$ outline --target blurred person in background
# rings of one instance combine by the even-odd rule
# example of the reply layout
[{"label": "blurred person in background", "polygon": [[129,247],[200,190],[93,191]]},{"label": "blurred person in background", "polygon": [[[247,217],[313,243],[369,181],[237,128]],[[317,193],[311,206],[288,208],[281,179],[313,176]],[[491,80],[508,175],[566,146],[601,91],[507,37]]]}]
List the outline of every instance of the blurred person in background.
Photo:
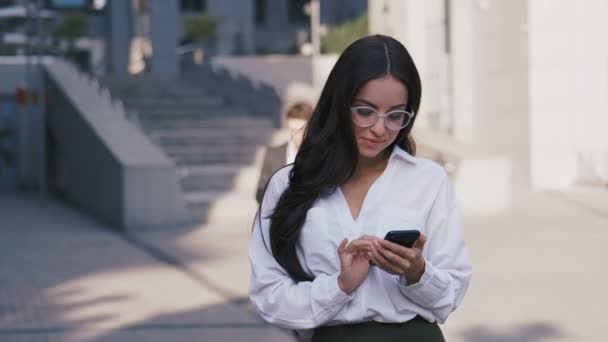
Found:
[{"label": "blurred person in background", "polygon": [[298,149],[301,143],[303,134],[304,127],[311,116],[313,108],[309,103],[303,102],[296,102],[287,110],[286,117],[286,125],[289,132],[289,139],[279,144],[269,144],[266,148],[259,180],[256,193],[256,199],[258,203],[261,203],[266,185],[272,174],[285,165],[293,163]]},{"label": "blurred person in background", "polygon": [[[464,240],[462,218],[448,177],[444,169],[433,161],[415,157],[415,146],[410,134],[421,100],[421,83],[418,71],[409,53],[401,43],[387,36],[375,35],[357,40],[344,51],[331,71],[312,116],[306,127],[302,143],[293,164],[280,169],[270,179],[254,224],[249,249],[251,265],[250,297],[262,317],[270,323],[299,331],[303,339],[310,338],[314,341],[445,341],[438,323],[443,323],[462,301],[469,284],[471,267]],[[416,229],[422,233],[411,249],[382,239],[387,232],[395,229]]]}]

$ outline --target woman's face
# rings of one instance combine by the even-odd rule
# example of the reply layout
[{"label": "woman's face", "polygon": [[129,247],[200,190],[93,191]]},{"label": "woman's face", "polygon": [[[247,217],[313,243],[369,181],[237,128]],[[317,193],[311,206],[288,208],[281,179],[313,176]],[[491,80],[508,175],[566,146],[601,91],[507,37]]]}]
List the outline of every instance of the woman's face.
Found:
[{"label": "woman's face", "polygon": [[[363,86],[357,94],[351,106],[363,106],[375,109],[380,115],[388,113],[395,110],[405,110],[407,106],[408,95],[407,90],[403,84],[390,75],[381,78],[370,80]],[[389,130],[385,125],[385,118],[380,117],[376,123],[369,127],[361,127],[353,124],[354,133],[359,152],[360,158],[369,158],[373,159],[379,156],[379,154],[394,142],[400,130]]]}]

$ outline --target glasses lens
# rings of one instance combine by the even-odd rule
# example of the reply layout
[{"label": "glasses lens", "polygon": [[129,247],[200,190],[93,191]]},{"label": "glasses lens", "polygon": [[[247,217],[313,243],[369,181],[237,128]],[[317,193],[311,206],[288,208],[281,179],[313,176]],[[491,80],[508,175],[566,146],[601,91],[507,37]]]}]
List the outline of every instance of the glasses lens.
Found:
[{"label": "glasses lens", "polygon": [[406,126],[407,124],[408,117],[405,111],[394,111],[392,112],[387,114],[387,115],[385,123],[387,127],[388,128],[392,130],[398,130]]},{"label": "glasses lens", "polygon": [[363,127],[368,127],[374,125],[378,118],[376,111],[372,108],[366,107],[353,107],[352,112],[353,122],[357,125]]},{"label": "glasses lens", "polygon": [[[376,124],[380,116],[376,110],[372,108],[363,106],[351,107],[353,121],[357,126],[364,127],[370,127]],[[386,128],[392,130],[399,130],[407,126],[414,114],[403,110],[396,110],[386,114],[384,117],[384,123]]]}]

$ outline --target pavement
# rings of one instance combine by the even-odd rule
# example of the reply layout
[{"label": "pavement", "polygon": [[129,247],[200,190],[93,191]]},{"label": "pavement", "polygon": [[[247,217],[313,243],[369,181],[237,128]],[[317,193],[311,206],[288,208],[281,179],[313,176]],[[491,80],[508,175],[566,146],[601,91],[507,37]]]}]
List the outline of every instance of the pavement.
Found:
[{"label": "pavement", "polygon": [[[269,326],[258,318],[246,297],[249,279],[247,247],[253,213],[236,211],[224,225],[221,218],[202,226],[188,226],[120,233],[55,199],[23,194],[0,194],[0,341],[294,341],[288,332]],[[512,209],[500,215],[488,217],[465,216],[466,237],[474,268],[472,283],[464,302],[442,327],[448,342],[467,342],[606,341],[605,332],[608,280],[605,263],[608,258],[608,188],[577,188],[562,192],[538,192],[521,189],[514,189]]]},{"label": "pavement", "polygon": [[[220,249],[208,248],[210,240],[195,249],[205,252],[192,255],[184,262],[198,269],[222,267],[209,273],[220,278],[211,280],[192,272],[175,258],[165,255],[132,236],[117,233],[107,226],[54,199],[36,196],[0,194],[0,341],[178,341],[292,341],[291,334],[267,325],[249,308],[244,285],[222,287],[224,283],[245,282],[246,263],[239,263],[239,269],[230,270],[224,267],[232,262],[230,258],[220,258]],[[176,236],[175,231],[161,234],[167,238]],[[246,239],[246,234],[241,234],[240,243]]]}]

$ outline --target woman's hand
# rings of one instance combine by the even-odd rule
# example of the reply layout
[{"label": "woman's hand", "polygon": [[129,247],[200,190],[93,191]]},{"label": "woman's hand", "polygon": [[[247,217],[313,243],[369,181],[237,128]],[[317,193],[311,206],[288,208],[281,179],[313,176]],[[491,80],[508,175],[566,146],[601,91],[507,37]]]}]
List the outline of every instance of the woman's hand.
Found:
[{"label": "woman's hand", "polygon": [[365,280],[369,272],[370,263],[373,243],[369,240],[360,238],[352,241],[349,243],[346,237],[341,243],[338,249],[341,265],[341,272],[338,278],[338,284],[340,288],[344,293],[349,294],[359,287],[361,283]]},{"label": "woman's hand", "polygon": [[425,260],[422,253],[426,240],[426,236],[422,234],[410,249],[383,239],[366,237],[367,241],[372,241],[373,246],[372,255],[372,262],[377,266],[389,273],[396,275],[404,275],[409,285],[419,282],[425,270]]}]

